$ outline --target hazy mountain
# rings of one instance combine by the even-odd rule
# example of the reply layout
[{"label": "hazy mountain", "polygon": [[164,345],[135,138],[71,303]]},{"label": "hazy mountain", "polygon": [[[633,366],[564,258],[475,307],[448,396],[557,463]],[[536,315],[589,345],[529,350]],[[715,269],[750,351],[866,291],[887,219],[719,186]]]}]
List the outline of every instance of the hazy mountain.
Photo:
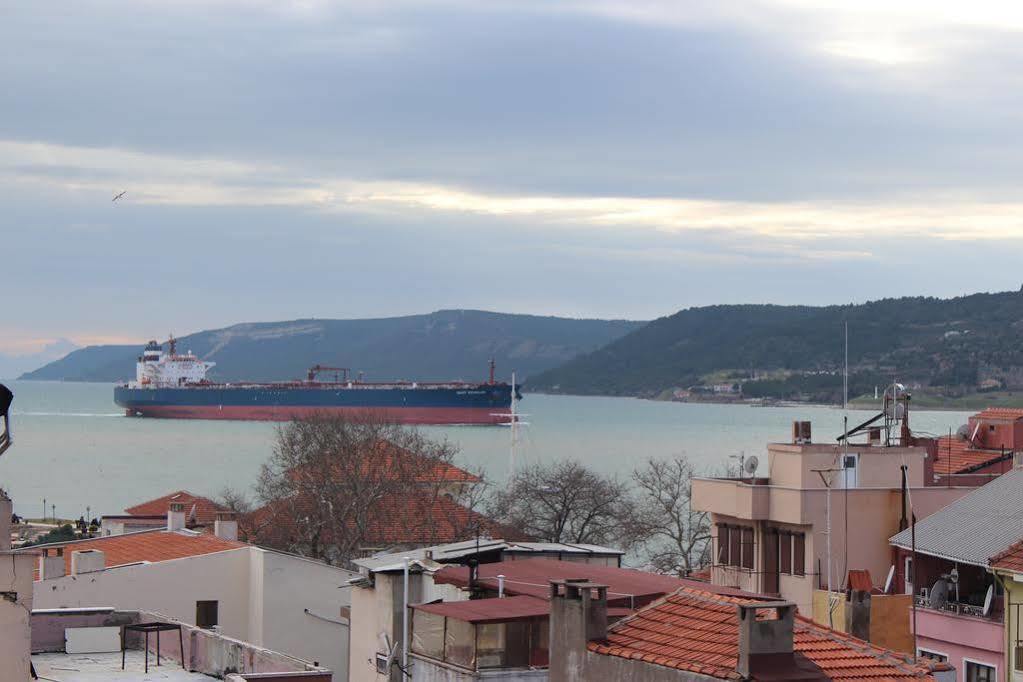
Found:
[{"label": "hazy mountain", "polygon": [[656,320],[595,351],[580,356],[559,367],[530,378],[530,389],[580,394],[655,396],[674,389],[712,382],[741,384],[745,395],[837,401],[842,393],[843,323],[849,322],[850,395],[865,393],[894,379],[931,388],[933,393],[956,395],[981,390],[993,391],[1023,388],[1023,291],[942,299],[917,297],[880,300],[863,304],[819,307],[762,305],[726,305],[687,309]]},{"label": "hazy mountain", "polygon": [[[204,359],[217,362],[209,377],[221,381],[294,379],[304,377],[308,367],[315,364],[343,366],[364,372],[367,380],[413,379],[418,380],[485,379],[489,358],[496,358],[498,376],[507,379],[513,370],[521,380],[604,345],[642,326],[643,322],[575,319],[506,314],[471,310],[446,310],[424,315],[374,319],[342,320],[307,319],[281,322],[249,323],[182,336],[177,343],[179,352],[191,350]],[[33,380],[116,381],[134,378],[136,360],[143,346],[110,345],[85,347],[20,377]]]},{"label": "hazy mountain", "polygon": [[0,353],[0,379],[12,379],[43,364],[56,360],[79,348],[75,343],[67,339],[61,338],[45,346],[41,351],[34,353],[17,355]]}]

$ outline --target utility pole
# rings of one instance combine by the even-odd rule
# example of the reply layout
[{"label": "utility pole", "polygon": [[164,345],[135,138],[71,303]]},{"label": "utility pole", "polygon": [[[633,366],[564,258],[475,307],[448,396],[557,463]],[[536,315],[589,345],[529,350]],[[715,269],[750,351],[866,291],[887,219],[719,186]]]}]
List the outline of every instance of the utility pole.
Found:
[{"label": "utility pole", "polygon": [[825,532],[826,536],[827,574],[828,610],[829,627],[834,628],[833,615],[837,601],[834,597],[832,590],[832,558],[831,535],[831,487],[832,481],[830,477],[825,476],[826,472],[832,474],[842,470],[835,468],[830,468],[826,469],[811,469],[818,474],[826,488],[826,527]]}]

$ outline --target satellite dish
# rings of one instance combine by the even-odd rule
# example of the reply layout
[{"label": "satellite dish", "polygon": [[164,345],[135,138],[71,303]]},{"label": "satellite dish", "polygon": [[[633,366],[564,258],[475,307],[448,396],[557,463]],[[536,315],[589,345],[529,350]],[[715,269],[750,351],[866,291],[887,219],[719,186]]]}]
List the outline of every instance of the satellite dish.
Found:
[{"label": "satellite dish", "polygon": [[890,568],[888,572],[884,587],[884,594],[888,594],[891,589],[895,574],[895,565],[893,564]]},{"label": "satellite dish", "polygon": [[985,598],[983,610],[983,615],[985,616],[989,615],[992,606],[994,594],[994,584],[989,585]]},{"label": "satellite dish", "polygon": [[956,433],[959,438],[965,440],[970,438],[970,432],[968,424],[963,424],[957,429]]},{"label": "satellite dish", "polygon": [[934,609],[940,609],[947,601],[948,582],[943,578],[939,578],[929,591],[928,606]]},{"label": "satellite dish", "polygon": [[745,473],[752,476],[756,471],[758,467],[759,460],[756,456],[751,456],[746,459],[743,465],[743,469]]}]

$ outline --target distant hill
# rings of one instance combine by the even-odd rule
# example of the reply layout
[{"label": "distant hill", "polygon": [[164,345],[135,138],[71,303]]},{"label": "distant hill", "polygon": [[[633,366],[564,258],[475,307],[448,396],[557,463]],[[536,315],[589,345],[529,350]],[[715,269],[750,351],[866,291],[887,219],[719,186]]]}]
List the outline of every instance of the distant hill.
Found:
[{"label": "distant hill", "polygon": [[[247,323],[188,335],[179,339],[179,351],[191,350],[201,357],[217,363],[209,377],[223,381],[253,380],[262,381],[303,378],[308,367],[314,364],[345,366],[365,373],[366,380],[484,380],[489,359],[495,357],[499,376],[506,379],[514,369],[521,380],[538,372],[562,364],[581,353],[592,351],[642,326],[643,322],[576,319],[506,314],[469,310],[443,310],[431,314],[375,319],[331,320],[314,319],[260,323]],[[112,382],[134,378],[136,360],[142,345],[89,346],[72,352],[64,358],[22,375],[21,379]]]},{"label": "distant hill", "polygon": [[725,305],[687,309],[654,321],[605,346],[530,378],[529,389],[566,393],[663,397],[667,392],[717,382],[742,387],[743,396],[836,401],[842,396],[843,322],[849,322],[850,395],[865,394],[895,378],[927,389],[929,393],[957,396],[973,392],[1023,388],[1023,292],[1009,292],[944,299],[918,297],[881,300],[858,305],[825,306]]}]

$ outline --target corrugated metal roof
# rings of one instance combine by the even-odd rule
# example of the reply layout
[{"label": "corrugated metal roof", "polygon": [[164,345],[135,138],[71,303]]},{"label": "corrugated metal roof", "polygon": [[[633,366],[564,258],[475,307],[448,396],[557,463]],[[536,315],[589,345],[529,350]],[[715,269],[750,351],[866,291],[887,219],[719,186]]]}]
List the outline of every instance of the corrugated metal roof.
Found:
[{"label": "corrugated metal roof", "polygon": [[529,596],[512,596],[512,597],[431,603],[412,605],[414,609],[474,624],[504,622],[549,616],[550,605],[548,601]]},{"label": "corrugated metal roof", "polygon": [[[1023,537],[1023,469],[1017,468],[999,477],[916,523],[916,551],[972,565],[986,566],[989,560]],[[891,544],[908,549],[911,545],[911,529],[907,529],[890,538]]]}]

